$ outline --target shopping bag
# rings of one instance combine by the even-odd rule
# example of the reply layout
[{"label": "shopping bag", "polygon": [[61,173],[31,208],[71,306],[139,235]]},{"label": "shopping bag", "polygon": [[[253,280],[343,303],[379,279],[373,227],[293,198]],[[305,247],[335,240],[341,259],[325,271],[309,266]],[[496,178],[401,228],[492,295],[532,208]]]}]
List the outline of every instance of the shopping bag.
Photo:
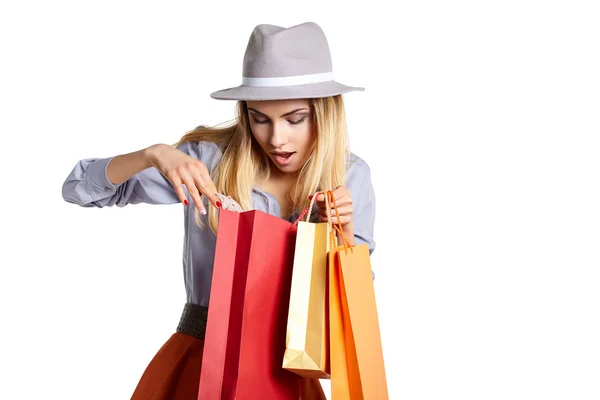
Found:
[{"label": "shopping bag", "polygon": [[348,378],[350,385],[350,399],[388,399],[387,384],[376,304],[371,269],[369,249],[367,243],[350,247],[340,247],[336,252],[340,294],[347,361]]},{"label": "shopping bag", "polygon": [[[342,240],[342,245],[333,249],[329,254],[330,298],[331,362],[332,400],[341,400],[388,399],[387,381],[386,377],[375,295],[371,271],[370,255],[368,244],[351,245],[346,241],[340,225],[336,229]],[[327,192],[329,197],[337,213],[333,192]]]},{"label": "shopping bag", "polygon": [[302,377],[280,367],[284,352],[292,267],[296,231],[289,222],[258,210],[240,212],[220,210],[206,332],[198,395],[198,400],[253,400],[258,398],[268,400],[298,400]]},{"label": "shopping bag", "polygon": [[337,252],[340,248],[335,247],[328,254],[328,285],[329,291],[328,304],[329,308],[330,350],[330,368],[331,396],[332,400],[345,400],[350,399],[350,389],[348,375],[348,367],[347,363],[344,322],[342,312],[340,280],[340,268],[336,265],[338,262]]},{"label": "shopping bag", "polygon": [[[303,212],[294,223],[297,228],[286,336],[286,348],[282,365],[284,369],[291,371],[298,375],[309,378],[329,378],[328,320],[326,303],[327,287],[327,257],[330,247],[331,223],[310,223],[310,217],[314,202],[321,192],[317,192],[313,196],[311,203]],[[301,220],[306,213],[306,221]]]}]

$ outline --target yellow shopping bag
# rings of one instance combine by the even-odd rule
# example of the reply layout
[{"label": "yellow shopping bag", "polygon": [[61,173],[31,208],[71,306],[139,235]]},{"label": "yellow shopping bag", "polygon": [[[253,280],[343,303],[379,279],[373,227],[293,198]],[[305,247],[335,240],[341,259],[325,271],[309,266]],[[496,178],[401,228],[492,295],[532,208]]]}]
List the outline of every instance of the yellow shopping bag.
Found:
[{"label": "yellow shopping bag", "polygon": [[[319,192],[313,196],[312,202],[294,224],[297,228],[287,325],[286,340],[286,348],[283,361],[283,368],[304,377],[311,378],[329,378],[330,374],[328,341],[329,337],[326,294],[327,290],[327,257],[332,241],[332,228],[330,223],[310,223],[310,213]],[[301,221],[303,214],[307,214],[306,221]]]}]

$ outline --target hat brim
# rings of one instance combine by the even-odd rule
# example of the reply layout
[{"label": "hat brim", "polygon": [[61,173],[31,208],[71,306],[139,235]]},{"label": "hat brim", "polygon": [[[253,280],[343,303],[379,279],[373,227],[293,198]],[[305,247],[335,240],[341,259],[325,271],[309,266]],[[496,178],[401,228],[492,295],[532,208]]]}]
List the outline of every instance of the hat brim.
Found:
[{"label": "hat brim", "polygon": [[319,98],[333,96],[353,91],[364,91],[364,87],[358,87],[348,86],[335,81],[329,81],[325,82],[313,83],[308,84],[289,86],[259,87],[242,85],[213,92],[210,97],[221,100],[250,100],[254,101],[269,100],[303,99],[308,98]]}]

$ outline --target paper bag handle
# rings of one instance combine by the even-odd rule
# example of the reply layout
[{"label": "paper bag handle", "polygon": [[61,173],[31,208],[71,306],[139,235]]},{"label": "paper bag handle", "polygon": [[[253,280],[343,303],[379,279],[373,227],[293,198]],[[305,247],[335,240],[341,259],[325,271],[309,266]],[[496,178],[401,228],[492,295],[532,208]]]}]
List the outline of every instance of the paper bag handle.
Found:
[{"label": "paper bag handle", "polygon": [[[334,249],[336,246],[334,232],[334,230],[337,231],[341,238],[343,244],[346,251],[350,249],[352,253],[352,247],[344,235],[339,216],[339,213],[333,192],[334,191],[328,190],[326,193],[326,210],[328,219],[328,223],[331,226],[332,238],[331,248]],[[330,205],[333,204],[333,205],[338,222],[335,226],[332,222],[331,209]]]},{"label": "paper bag handle", "polygon": [[310,215],[309,211],[312,210],[315,200],[316,202],[316,197],[320,194],[325,194],[325,192],[321,191],[317,191],[319,192],[314,193],[311,199],[310,205],[305,208],[296,220],[292,225],[293,226],[297,225],[300,220],[306,215],[306,222],[310,222]]},{"label": "paper bag handle", "polygon": [[[339,217],[339,212],[335,201],[335,197],[332,190],[328,190],[326,191],[318,191],[312,196],[310,204],[303,211],[292,225],[292,226],[296,226],[300,220],[306,216],[306,222],[310,222],[310,212],[312,209],[318,195],[322,193],[325,197],[327,217],[328,217],[328,223],[330,227],[330,233],[331,247],[333,250],[336,246],[336,231],[340,236],[346,252],[349,248],[352,252],[352,247],[344,235]],[[332,203],[335,211],[335,215],[338,219],[338,223],[334,225],[332,221],[331,208]]]}]

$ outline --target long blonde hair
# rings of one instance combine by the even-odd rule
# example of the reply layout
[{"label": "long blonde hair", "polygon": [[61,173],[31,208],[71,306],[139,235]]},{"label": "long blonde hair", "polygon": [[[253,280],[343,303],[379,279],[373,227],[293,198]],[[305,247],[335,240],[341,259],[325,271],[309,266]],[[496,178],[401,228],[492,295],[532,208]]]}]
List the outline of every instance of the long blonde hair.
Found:
[{"label": "long blonde hair", "polygon": [[[200,126],[184,134],[175,146],[188,142],[213,142],[222,150],[222,158],[211,173],[211,177],[219,193],[231,196],[246,210],[252,209],[252,190],[257,179],[269,179],[271,166],[269,158],[262,149],[251,132],[246,101],[238,101],[237,106],[237,117],[229,125],[212,127]],[[345,184],[346,169],[350,154],[345,111],[342,96],[308,99],[312,113],[313,124],[316,128],[316,137],[312,153],[300,171],[296,183],[288,195],[292,206],[292,213],[303,211],[310,203],[308,196],[320,190],[334,189],[338,186]],[[216,233],[218,224],[218,210],[208,202],[208,219],[211,230]],[[201,229],[205,224],[196,208],[195,213],[196,222]]]}]

